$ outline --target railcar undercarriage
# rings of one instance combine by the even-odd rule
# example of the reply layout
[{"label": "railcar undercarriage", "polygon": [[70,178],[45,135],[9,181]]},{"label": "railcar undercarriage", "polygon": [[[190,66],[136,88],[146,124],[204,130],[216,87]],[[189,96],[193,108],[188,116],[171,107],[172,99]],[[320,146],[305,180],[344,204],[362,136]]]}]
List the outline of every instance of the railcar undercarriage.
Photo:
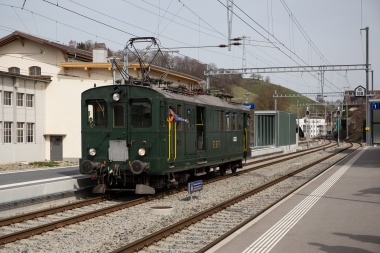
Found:
[{"label": "railcar undercarriage", "polygon": [[239,160],[213,166],[201,167],[183,171],[173,172],[169,172],[163,175],[149,175],[147,170],[134,174],[132,170],[122,170],[119,164],[115,164],[112,169],[101,164],[92,162],[88,160],[82,161],[82,170],[91,175],[92,180],[97,180],[97,184],[93,189],[93,193],[98,193],[103,194],[107,191],[128,191],[135,192],[135,194],[155,194],[156,189],[171,188],[176,188],[180,184],[186,184],[190,178],[194,178],[212,173],[221,175],[221,176],[225,175],[227,171],[236,172],[237,168],[242,168],[242,160]]}]

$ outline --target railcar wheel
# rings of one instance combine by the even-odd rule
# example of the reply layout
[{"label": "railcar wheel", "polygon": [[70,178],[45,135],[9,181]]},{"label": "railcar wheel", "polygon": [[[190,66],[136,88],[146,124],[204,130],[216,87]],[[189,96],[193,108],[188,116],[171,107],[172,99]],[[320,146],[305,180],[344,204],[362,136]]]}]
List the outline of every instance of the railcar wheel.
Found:
[{"label": "railcar wheel", "polygon": [[219,167],[219,172],[221,176],[224,176],[226,173],[226,167],[227,166],[223,165]]},{"label": "railcar wheel", "polygon": [[233,173],[236,173],[237,169],[234,165],[231,169],[232,174]]}]

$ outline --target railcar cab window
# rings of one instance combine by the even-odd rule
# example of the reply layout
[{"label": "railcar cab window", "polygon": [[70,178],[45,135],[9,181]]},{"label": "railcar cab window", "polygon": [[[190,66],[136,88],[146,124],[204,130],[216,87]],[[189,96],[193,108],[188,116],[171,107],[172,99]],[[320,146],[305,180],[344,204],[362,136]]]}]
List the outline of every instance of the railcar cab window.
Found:
[{"label": "railcar cab window", "polygon": [[151,101],[148,99],[131,99],[130,101],[131,117],[131,126],[137,128],[141,128],[150,127],[152,124],[152,108]]},{"label": "railcar cab window", "polygon": [[103,100],[90,100],[92,101],[87,101],[87,107],[88,115],[87,120],[88,118],[88,123],[87,125],[92,128],[95,127],[103,127],[107,126],[107,109],[106,102]]}]

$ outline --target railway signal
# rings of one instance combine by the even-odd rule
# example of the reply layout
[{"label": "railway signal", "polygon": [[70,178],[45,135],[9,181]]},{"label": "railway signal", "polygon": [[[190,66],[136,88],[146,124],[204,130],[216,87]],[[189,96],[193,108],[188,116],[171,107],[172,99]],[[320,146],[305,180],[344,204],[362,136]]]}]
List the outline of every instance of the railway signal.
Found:
[{"label": "railway signal", "polygon": [[309,107],[307,107],[305,114],[306,117],[309,117],[310,114]]}]

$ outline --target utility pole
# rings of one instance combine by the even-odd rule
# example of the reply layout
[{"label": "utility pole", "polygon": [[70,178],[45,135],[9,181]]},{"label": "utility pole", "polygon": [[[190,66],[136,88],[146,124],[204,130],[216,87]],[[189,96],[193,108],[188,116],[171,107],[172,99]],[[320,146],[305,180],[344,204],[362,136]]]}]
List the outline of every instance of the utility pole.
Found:
[{"label": "utility pole", "polygon": [[[123,65],[123,69],[124,73],[128,74],[128,46],[127,44],[123,51],[123,55],[124,57],[123,62],[124,60]],[[124,85],[125,83],[125,82],[124,78],[121,78],[121,84]]]},{"label": "utility pole", "polygon": [[275,98],[274,97],[275,101],[275,110],[277,113],[277,90],[275,90],[275,94],[274,96]]},{"label": "utility pole", "polygon": [[[210,75],[206,75],[206,91],[208,92],[210,88]],[[208,63],[207,65],[207,71],[211,70],[210,69],[210,67]]]},{"label": "utility pole", "polygon": [[243,41],[243,49],[242,64],[242,69],[245,69],[246,67],[246,52],[245,48],[246,42],[247,37],[249,39],[248,37],[244,36],[242,37]]},{"label": "utility pole", "polygon": [[232,26],[233,8],[233,0],[227,0],[227,15],[228,33],[228,51],[231,51],[231,42]]}]

